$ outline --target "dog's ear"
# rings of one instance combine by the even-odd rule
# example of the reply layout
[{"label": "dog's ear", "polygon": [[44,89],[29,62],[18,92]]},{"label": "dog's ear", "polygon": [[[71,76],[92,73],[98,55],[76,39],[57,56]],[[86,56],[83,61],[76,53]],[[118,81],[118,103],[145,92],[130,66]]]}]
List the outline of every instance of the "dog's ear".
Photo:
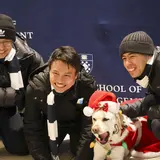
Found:
[{"label": "dog's ear", "polygon": [[124,117],[121,110],[118,112],[120,119],[120,120],[123,125]]},{"label": "dog's ear", "polygon": [[117,121],[118,126],[122,129],[123,125],[123,122],[124,118],[122,114],[123,113],[119,111],[116,115]]}]

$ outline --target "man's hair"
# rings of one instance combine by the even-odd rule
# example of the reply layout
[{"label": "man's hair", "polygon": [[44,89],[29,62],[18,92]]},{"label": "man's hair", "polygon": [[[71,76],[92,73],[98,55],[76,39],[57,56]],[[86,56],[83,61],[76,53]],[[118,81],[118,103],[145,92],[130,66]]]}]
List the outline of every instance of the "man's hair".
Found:
[{"label": "man's hair", "polygon": [[49,70],[50,68],[51,70],[51,66],[54,61],[59,60],[67,64],[73,66],[71,67],[75,68],[77,74],[80,70],[80,58],[76,51],[73,47],[69,46],[62,46],[58,48],[53,51],[48,61]]}]

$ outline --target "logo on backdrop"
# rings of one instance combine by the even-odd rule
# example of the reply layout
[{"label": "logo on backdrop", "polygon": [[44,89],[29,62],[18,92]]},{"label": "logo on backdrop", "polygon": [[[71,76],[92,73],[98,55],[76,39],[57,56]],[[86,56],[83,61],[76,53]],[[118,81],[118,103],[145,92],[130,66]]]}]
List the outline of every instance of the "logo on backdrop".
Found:
[{"label": "logo on backdrop", "polygon": [[91,54],[80,53],[81,63],[85,69],[86,72],[89,73],[92,71],[93,67],[93,55]]},{"label": "logo on backdrop", "polygon": [[[28,31],[24,32],[17,32],[17,33],[26,39],[33,39],[33,32],[30,31],[26,32]],[[16,27],[16,22],[17,24],[16,20],[13,20],[13,23]]]}]

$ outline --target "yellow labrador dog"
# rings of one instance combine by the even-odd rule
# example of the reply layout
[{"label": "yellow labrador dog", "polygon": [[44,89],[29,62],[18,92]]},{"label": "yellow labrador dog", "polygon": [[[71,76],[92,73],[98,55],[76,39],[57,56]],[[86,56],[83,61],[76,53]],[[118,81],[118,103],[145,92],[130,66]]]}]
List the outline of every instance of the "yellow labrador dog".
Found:
[{"label": "yellow labrador dog", "polygon": [[116,97],[113,93],[102,91],[95,91],[91,97],[90,96],[89,106],[84,108],[84,114],[87,116],[92,116],[92,132],[96,137],[95,141],[94,150],[94,160],[123,160],[130,154],[134,157],[138,157],[142,159],[156,157],[160,156],[160,142],[154,137],[152,133],[147,127],[147,118],[145,117],[138,118],[133,121],[129,118],[121,113],[119,109],[119,105],[116,101]]}]

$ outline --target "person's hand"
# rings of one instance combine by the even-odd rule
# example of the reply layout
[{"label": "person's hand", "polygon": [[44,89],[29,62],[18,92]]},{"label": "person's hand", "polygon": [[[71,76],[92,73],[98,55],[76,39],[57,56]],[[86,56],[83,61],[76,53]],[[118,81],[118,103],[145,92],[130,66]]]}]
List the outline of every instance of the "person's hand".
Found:
[{"label": "person's hand", "polygon": [[160,104],[156,104],[158,105],[154,105],[150,106],[150,107],[147,113],[149,119],[153,120],[154,119],[160,119]]},{"label": "person's hand", "polygon": [[127,107],[129,107],[127,105],[123,105],[121,106],[120,107],[120,111],[121,113],[126,115],[127,111]]}]

